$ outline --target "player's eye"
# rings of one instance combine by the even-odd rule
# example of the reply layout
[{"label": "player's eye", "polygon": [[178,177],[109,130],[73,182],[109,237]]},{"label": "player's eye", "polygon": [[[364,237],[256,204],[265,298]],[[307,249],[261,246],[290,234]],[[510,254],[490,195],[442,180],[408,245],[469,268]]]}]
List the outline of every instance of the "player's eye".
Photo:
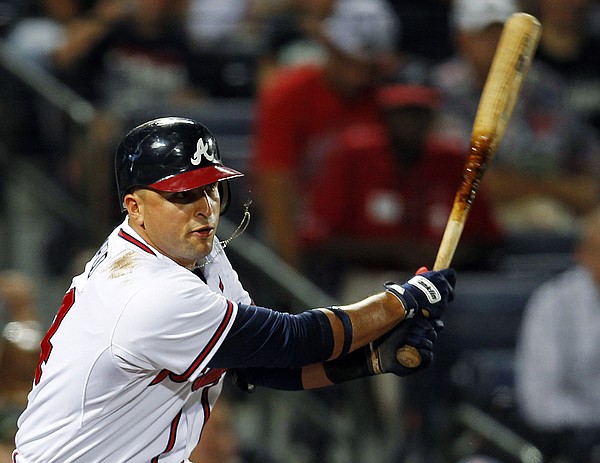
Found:
[{"label": "player's eye", "polygon": [[202,195],[201,191],[195,190],[190,190],[186,191],[178,192],[166,194],[166,199],[171,202],[176,203],[185,204],[193,202],[198,199]]},{"label": "player's eye", "polygon": [[208,194],[211,195],[218,193],[218,182],[213,182],[205,187]]},{"label": "player's eye", "polygon": [[215,199],[218,197],[218,183],[214,182],[205,186],[190,190],[179,192],[169,193],[166,197],[167,200],[174,203],[185,204],[193,203],[207,194],[210,198]]}]

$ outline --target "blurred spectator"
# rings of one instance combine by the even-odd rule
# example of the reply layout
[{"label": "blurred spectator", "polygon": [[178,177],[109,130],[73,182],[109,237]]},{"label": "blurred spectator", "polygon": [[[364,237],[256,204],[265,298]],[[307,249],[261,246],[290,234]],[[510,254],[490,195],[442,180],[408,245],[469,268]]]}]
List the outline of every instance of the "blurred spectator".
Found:
[{"label": "blurred spectator", "polygon": [[[343,131],[323,160],[313,181],[305,191],[308,206],[300,229],[307,251],[316,262],[327,258],[351,266],[413,271],[425,262],[434,262],[456,192],[462,178],[465,160],[464,153],[432,135],[430,130],[439,110],[440,96],[436,89],[420,85],[395,84],[382,87],[378,93],[378,101],[383,114],[383,122],[350,127]],[[453,267],[489,267],[495,246],[501,242],[501,232],[492,215],[486,198],[483,193],[473,205]]]},{"label": "blurred spectator", "polygon": [[[202,66],[197,66],[184,27],[185,2],[181,0],[142,0],[134,2],[124,2],[120,0],[99,0],[91,14],[73,24],[66,42],[54,54],[55,67],[69,77],[72,85],[95,103],[98,110],[96,116],[74,144],[69,170],[73,188],[90,207],[94,233],[91,244],[96,244],[120,219],[114,188],[114,176],[112,168],[114,147],[123,134],[123,123],[144,118],[149,107],[168,109],[170,105],[194,102],[205,93],[202,88]],[[115,204],[114,208],[106,208],[103,204]]]},{"label": "blurred spectator", "polygon": [[203,77],[203,85],[212,97],[254,97],[256,85],[256,70],[262,36],[263,23],[273,12],[278,10],[280,1],[250,0],[189,0],[185,12],[185,25],[192,49]]},{"label": "blurred spectator", "polygon": [[282,66],[296,65],[310,63],[322,63],[325,58],[325,50],[322,41],[318,40],[317,34],[323,20],[331,14],[336,0],[289,0],[286,7],[276,14],[271,15],[265,22],[263,36],[263,48],[259,64],[259,85],[268,85]]},{"label": "blurred spectator", "polygon": [[71,21],[78,17],[84,10],[82,3],[76,0],[37,0],[31,12],[16,20],[9,30],[6,37],[8,43],[12,45],[18,53],[27,58],[48,69],[52,69],[51,62],[53,51],[59,47],[66,38],[67,30]]},{"label": "blurred spectator", "polygon": [[3,373],[0,383],[0,461],[10,461],[12,452],[14,448],[14,437],[17,418],[26,406],[28,393],[31,388],[32,380],[39,356],[39,345],[42,335],[38,312],[35,306],[34,295],[34,282],[26,275],[18,271],[4,270],[0,274],[0,368]]},{"label": "blurred spectator", "polygon": [[[3,141],[8,147],[19,155],[28,156],[52,174],[60,172],[59,164],[63,164],[66,149],[67,127],[64,114],[52,104],[43,99],[18,78],[2,69],[0,75],[2,80],[0,100],[0,111],[3,115],[3,126],[0,133]],[[84,2],[73,0],[37,0],[29,2],[29,8],[25,9],[9,26],[5,35],[6,43],[21,62],[17,59],[11,64],[19,68],[21,64],[36,69],[41,68],[41,73],[54,71],[52,63],[52,54],[65,41],[70,22],[85,11]],[[23,140],[27,140],[27,148],[23,147]]]},{"label": "blurred spectator", "polygon": [[395,69],[396,60],[395,39],[399,25],[388,4],[381,0],[345,0],[337,2],[333,15],[324,22],[321,36],[327,51],[327,57],[323,65],[304,65],[281,71],[274,82],[258,94],[252,165],[266,238],[282,258],[292,265],[301,268],[301,252],[298,239],[298,227],[305,214],[303,196],[311,178],[319,171],[325,153],[329,151],[339,133],[348,126],[376,121],[379,117],[375,96],[375,89],[383,79]]},{"label": "blurred spectator", "polygon": [[516,353],[516,388],[519,407],[525,421],[543,437],[542,442],[549,458],[560,454],[568,459],[560,461],[587,462],[597,461],[600,450],[600,347],[598,343],[600,333],[600,210],[596,210],[587,217],[581,230],[580,239],[574,253],[575,264],[572,268],[548,281],[533,293],[526,307]]},{"label": "blurred spectator", "polygon": [[183,99],[199,90],[200,83],[194,79],[200,76],[193,74],[193,61],[188,38],[184,30],[185,0],[141,0],[134,2],[124,2],[120,0],[98,0],[90,13],[71,22],[66,40],[53,54],[53,61],[56,70],[71,78],[71,85],[101,107],[110,109],[117,114],[123,114],[146,106],[154,101]]},{"label": "blurred spectator", "polygon": [[195,46],[203,46],[226,45],[246,40],[255,40],[260,36],[261,21],[265,15],[271,14],[278,2],[274,1],[254,0],[189,0],[188,12],[186,21],[188,32]]},{"label": "blurred spectator", "polygon": [[600,134],[600,52],[600,32],[597,24],[592,23],[594,7],[600,11],[600,4],[595,0],[526,0],[525,5],[542,23],[542,34],[536,56],[538,60],[547,64],[566,79],[568,88],[567,101],[568,106],[584,115],[590,124],[594,126],[598,134]]},{"label": "blurred spectator", "polygon": [[[557,231],[572,231],[576,218],[596,207],[599,197],[598,174],[600,166],[599,145],[590,128],[582,123],[565,105],[564,94],[565,88],[562,80],[548,68],[534,60],[514,111],[495,158],[488,168],[482,186],[494,203],[500,222],[510,231],[536,230]],[[518,7],[512,0],[455,0],[451,16],[457,55],[435,67],[434,74],[435,83],[443,92],[445,102],[439,130],[447,136],[453,136],[467,153],[472,127],[480,96],[502,31],[503,23]]]},{"label": "blurred spectator", "polygon": [[194,463],[275,463],[275,460],[262,449],[247,448],[242,441],[239,428],[240,423],[236,419],[239,415],[236,409],[236,403],[225,395],[221,395],[218,402],[211,411],[209,419],[203,430],[199,443],[190,456],[190,461]]}]

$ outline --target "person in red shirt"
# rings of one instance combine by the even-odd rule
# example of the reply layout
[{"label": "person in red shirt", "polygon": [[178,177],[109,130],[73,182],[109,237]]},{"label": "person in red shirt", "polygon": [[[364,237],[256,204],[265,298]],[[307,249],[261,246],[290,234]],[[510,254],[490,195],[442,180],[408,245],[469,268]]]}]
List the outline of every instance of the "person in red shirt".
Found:
[{"label": "person in red shirt", "polygon": [[[436,89],[420,85],[397,84],[380,88],[378,99],[385,123],[365,124],[347,128],[338,138],[318,167],[318,173],[306,191],[307,205],[300,231],[304,251],[313,256],[313,262],[344,259],[347,265],[413,271],[423,262],[434,262],[458,186],[462,178],[466,155],[447,140],[437,139],[430,133],[440,98]],[[502,231],[496,222],[487,198],[479,192],[474,202],[453,262],[454,267],[487,267],[495,249],[502,241]]]},{"label": "person in red shirt", "polygon": [[301,270],[301,250],[299,246],[298,231],[303,209],[302,200],[307,185],[311,183],[311,178],[318,170],[324,156],[332,147],[341,132],[349,126],[376,122],[380,116],[375,97],[375,89],[383,79],[395,69],[397,59],[396,46],[399,23],[386,0],[347,0],[337,2],[332,16],[325,20],[319,38],[326,45],[327,57],[323,65],[310,65],[295,67],[279,71],[279,75],[268,85],[261,89],[257,97],[257,109],[253,142],[252,166],[261,221],[267,239],[274,249],[286,262]]}]

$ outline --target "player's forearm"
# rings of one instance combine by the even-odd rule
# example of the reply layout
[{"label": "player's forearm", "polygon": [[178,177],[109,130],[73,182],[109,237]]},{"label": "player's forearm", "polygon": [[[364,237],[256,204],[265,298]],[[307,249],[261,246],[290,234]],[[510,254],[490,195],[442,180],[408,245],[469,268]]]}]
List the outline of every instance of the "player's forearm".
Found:
[{"label": "player's forearm", "polygon": [[[356,350],[383,335],[405,318],[406,311],[400,300],[391,293],[387,291],[370,297],[356,303],[338,307],[349,316],[352,329],[352,341],[350,345],[349,352]],[[342,321],[329,310],[323,309],[331,324],[334,337],[334,351],[329,360],[339,357],[342,352],[344,341],[348,334],[344,329]]]}]

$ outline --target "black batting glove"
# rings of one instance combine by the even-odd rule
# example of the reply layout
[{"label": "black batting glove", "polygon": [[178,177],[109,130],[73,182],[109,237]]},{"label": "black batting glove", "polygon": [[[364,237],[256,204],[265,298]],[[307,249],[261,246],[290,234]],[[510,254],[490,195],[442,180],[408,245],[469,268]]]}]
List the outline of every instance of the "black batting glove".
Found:
[{"label": "black batting glove", "polygon": [[[438,319],[428,320],[419,312],[415,317],[400,323],[392,330],[369,345],[369,355],[368,362],[370,374],[392,373],[398,376],[404,377],[426,368],[433,362],[434,356],[433,350],[438,334],[444,327],[443,322]],[[411,346],[419,352],[421,359],[419,365],[411,368],[401,365],[397,358],[398,350],[406,346]]]},{"label": "black batting glove", "polygon": [[419,310],[428,318],[439,319],[445,310],[449,302],[453,301],[454,295],[454,288],[456,281],[456,272],[450,268],[437,271],[429,271],[415,275],[405,283],[401,285],[393,282],[386,282],[384,285],[387,291],[391,292],[401,301],[407,312],[406,318],[412,318]]}]

